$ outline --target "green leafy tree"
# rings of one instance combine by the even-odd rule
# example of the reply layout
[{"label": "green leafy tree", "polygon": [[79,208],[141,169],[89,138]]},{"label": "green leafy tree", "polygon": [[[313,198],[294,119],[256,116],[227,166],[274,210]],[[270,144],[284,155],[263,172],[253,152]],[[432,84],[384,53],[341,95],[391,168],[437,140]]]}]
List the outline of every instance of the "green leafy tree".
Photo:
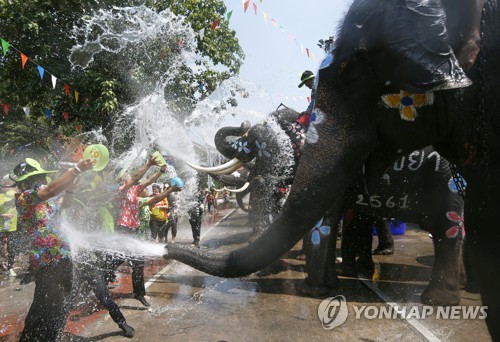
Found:
[{"label": "green leafy tree", "polygon": [[[191,112],[197,102],[209,96],[221,82],[237,74],[244,58],[234,31],[230,30],[225,16],[227,9],[221,0],[190,0],[180,1],[158,0],[111,0],[107,1],[75,0],[8,0],[0,1],[0,37],[11,45],[0,57],[0,103],[11,105],[8,115],[4,115],[0,128],[1,132],[12,132],[8,137],[10,146],[28,143],[37,135],[58,131],[70,135],[80,126],[84,131],[100,127],[110,127],[114,115],[146,94],[154,90],[158,83],[166,84],[164,90],[166,99],[180,121]],[[111,10],[118,11],[120,7],[140,5],[157,13],[170,10],[196,33],[205,28],[205,37],[196,36],[192,52],[197,56],[196,69],[184,62],[175,64],[183,48],[182,43],[186,38],[181,31],[178,36],[165,33],[130,44],[118,54],[105,51],[96,54],[92,63],[85,68],[74,67],[70,61],[71,48],[85,39],[78,30],[88,23],[93,13],[99,10]],[[24,68],[21,68],[20,51],[29,58]],[[53,90],[49,73],[59,78]],[[45,74],[42,80],[37,69],[37,64],[45,69]],[[210,30],[214,19],[219,21],[217,30]],[[227,105],[237,105],[236,99],[227,99]],[[30,115],[26,116],[22,107],[30,107]],[[52,117],[47,119],[46,109],[51,109]],[[100,33],[98,28],[91,33],[94,37]],[[68,113],[66,121],[62,113]],[[65,84],[71,88],[66,91]],[[123,22],[116,26],[128,24]]]}]

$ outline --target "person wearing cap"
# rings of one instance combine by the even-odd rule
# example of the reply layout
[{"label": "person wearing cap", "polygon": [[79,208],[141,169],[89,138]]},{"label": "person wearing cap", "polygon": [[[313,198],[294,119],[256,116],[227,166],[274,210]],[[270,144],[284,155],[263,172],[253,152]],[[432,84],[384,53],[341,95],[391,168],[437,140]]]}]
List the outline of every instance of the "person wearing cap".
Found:
[{"label": "person wearing cap", "polygon": [[[18,230],[22,230],[27,232],[31,245],[29,253],[30,266],[35,278],[35,288],[33,301],[25,319],[24,328],[19,341],[55,341],[59,333],[63,330],[69,310],[69,299],[72,287],[72,265],[69,245],[66,240],[60,218],[60,212],[63,207],[69,205],[72,195],[72,191],[76,186],[76,181],[80,174],[92,168],[93,164],[90,159],[81,160],[73,167],[64,172],[51,183],[46,184],[46,175],[59,171],[48,171],[43,169],[37,161],[27,157],[25,162],[18,164],[10,177],[21,191],[17,196],[16,205],[18,216]],[[64,197],[60,196],[66,190]]]},{"label": "person wearing cap", "polygon": [[302,73],[301,77],[301,81],[298,87],[300,88],[304,85],[310,89],[311,89],[310,100],[309,104],[306,111],[302,112],[297,121],[305,127],[307,128],[309,125],[311,115],[314,107],[315,101],[315,86],[314,88],[315,76],[312,71],[307,70]]}]

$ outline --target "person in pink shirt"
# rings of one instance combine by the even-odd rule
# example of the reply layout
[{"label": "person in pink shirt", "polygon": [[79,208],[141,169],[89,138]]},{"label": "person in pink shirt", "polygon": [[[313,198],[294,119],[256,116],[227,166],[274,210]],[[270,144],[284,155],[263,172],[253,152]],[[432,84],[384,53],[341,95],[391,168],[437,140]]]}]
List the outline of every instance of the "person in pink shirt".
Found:
[{"label": "person in pink shirt", "polygon": [[[140,210],[138,197],[140,193],[159,178],[166,170],[164,166],[152,176],[144,182],[139,182],[151,166],[160,166],[160,162],[151,156],[145,165],[139,169],[135,175],[131,176],[127,174],[122,177],[122,183],[115,198],[120,202],[118,213],[117,225],[114,231],[120,234],[132,235],[138,237],[140,233],[140,225],[139,212]],[[140,301],[145,306],[150,306],[145,297],[146,293],[144,283],[144,261],[141,257],[133,257],[129,259],[132,265],[132,278],[134,298]],[[121,264],[126,261],[123,257],[118,257],[112,262],[113,270]]]}]

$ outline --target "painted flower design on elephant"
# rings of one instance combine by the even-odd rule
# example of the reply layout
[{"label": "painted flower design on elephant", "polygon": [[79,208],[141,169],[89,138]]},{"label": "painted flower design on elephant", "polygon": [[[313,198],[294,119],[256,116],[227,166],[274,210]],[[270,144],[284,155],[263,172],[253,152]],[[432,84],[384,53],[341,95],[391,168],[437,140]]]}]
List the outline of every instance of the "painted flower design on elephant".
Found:
[{"label": "painted flower design on elephant", "polygon": [[317,245],[319,244],[321,240],[321,236],[327,236],[329,235],[331,230],[330,226],[323,225],[323,218],[321,218],[316,224],[313,229],[313,231],[311,237],[311,241],[313,245]]},{"label": "painted flower design on elephant", "polygon": [[449,238],[455,238],[457,237],[459,232],[461,231],[463,238],[465,235],[465,230],[463,214],[461,215],[460,215],[455,212],[447,212],[446,215],[448,219],[458,224],[450,228],[446,231],[446,236]]},{"label": "painted flower design on elephant", "polygon": [[235,148],[239,152],[243,151],[248,154],[251,150],[247,147],[248,143],[247,141],[241,142],[243,141],[240,141],[233,145],[234,150]]},{"label": "painted flower design on elephant", "polygon": [[394,108],[399,109],[401,118],[406,121],[413,121],[417,118],[418,114],[416,109],[423,106],[432,105],[434,102],[434,96],[432,92],[421,94],[414,94],[401,90],[399,94],[390,94],[382,96],[382,100],[385,105],[390,108]]},{"label": "painted flower design on elephant", "polygon": [[259,157],[266,156],[264,157],[269,157],[272,155],[266,150],[267,146],[266,142],[258,143],[260,142],[256,141],[256,145],[258,149],[258,153]]}]

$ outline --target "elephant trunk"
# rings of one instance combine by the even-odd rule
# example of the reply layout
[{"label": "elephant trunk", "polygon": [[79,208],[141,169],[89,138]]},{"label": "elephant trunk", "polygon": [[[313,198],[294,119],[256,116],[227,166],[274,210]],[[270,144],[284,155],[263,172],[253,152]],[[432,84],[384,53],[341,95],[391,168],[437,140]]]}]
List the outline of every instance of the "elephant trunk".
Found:
[{"label": "elephant trunk", "polygon": [[236,200],[239,207],[245,212],[250,212],[250,208],[249,208],[244,204],[243,199],[248,193],[246,190],[245,192],[237,193],[236,194]]},{"label": "elephant trunk", "polygon": [[[317,115],[322,122],[315,127],[317,135],[312,143],[306,142],[291,191],[281,213],[267,230],[246,247],[226,253],[195,249],[177,244],[167,244],[165,258],[173,258],[209,274],[225,277],[238,277],[253,273],[265,267],[291,249],[306,233],[312,229],[317,221],[330,209],[340,214],[345,193],[365,161],[376,140],[376,131],[366,127],[370,121],[362,119],[357,121],[357,117],[341,108],[338,115],[339,120],[334,122],[317,108]],[[332,97],[318,97],[318,108],[321,104],[333,111]],[[361,133],[356,135],[357,128]]]}]

